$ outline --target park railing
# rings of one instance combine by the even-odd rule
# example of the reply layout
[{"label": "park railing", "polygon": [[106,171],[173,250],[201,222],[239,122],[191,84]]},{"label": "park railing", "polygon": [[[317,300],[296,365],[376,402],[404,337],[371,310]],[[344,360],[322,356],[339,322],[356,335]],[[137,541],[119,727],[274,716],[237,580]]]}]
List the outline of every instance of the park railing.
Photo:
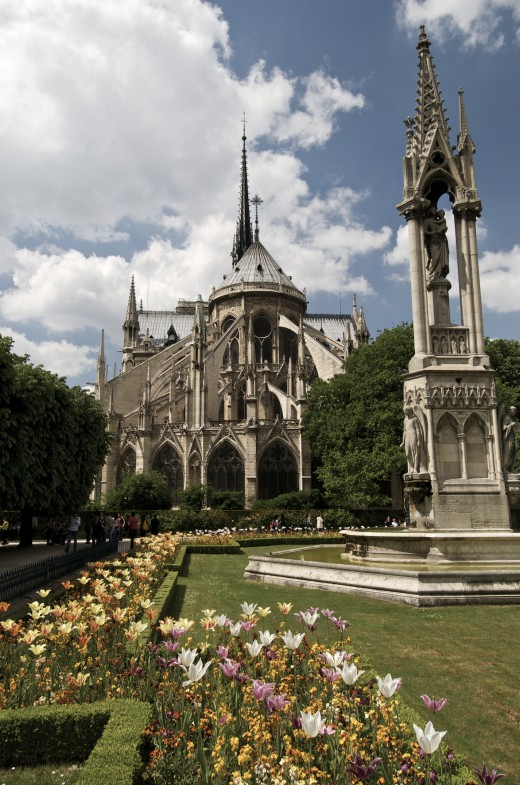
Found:
[{"label": "park railing", "polygon": [[74,572],[89,562],[105,558],[118,552],[119,546],[123,544],[116,541],[110,541],[71,553],[40,560],[25,566],[19,566],[0,573],[0,601],[8,602],[16,598],[22,597],[35,589],[47,587],[54,581],[65,575]]}]

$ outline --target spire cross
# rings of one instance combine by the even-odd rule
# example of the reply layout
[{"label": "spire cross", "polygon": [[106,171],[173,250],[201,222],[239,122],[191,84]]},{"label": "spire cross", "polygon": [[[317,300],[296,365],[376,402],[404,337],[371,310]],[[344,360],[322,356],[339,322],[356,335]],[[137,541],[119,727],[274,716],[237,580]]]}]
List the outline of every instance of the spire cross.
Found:
[{"label": "spire cross", "polygon": [[251,204],[255,206],[255,239],[256,243],[259,239],[258,218],[258,210],[259,206],[264,202],[256,193],[251,200]]}]

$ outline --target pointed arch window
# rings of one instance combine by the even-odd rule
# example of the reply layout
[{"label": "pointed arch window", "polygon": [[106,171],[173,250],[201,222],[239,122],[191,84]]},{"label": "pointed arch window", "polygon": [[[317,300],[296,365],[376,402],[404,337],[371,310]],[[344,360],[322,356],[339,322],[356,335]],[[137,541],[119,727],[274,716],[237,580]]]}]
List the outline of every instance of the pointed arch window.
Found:
[{"label": "pointed arch window", "polygon": [[472,414],[468,419],[465,426],[466,446],[467,478],[488,478],[488,473],[487,449],[485,428],[480,418],[476,415]]},{"label": "pointed arch window", "polygon": [[461,467],[458,432],[456,424],[450,415],[446,414],[440,420],[437,428],[438,464],[439,477],[443,479],[453,479],[461,477]]},{"label": "pointed arch window", "polygon": [[120,485],[124,478],[132,474],[136,474],[136,453],[133,447],[127,447],[121,456],[118,464],[116,476],[116,484]]},{"label": "pointed arch window", "polygon": [[272,327],[269,321],[264,317],[258,317],[253,321],[253,326],[255,350],[256,363],[272,362],[273,350]]},{"label": "pointed arch window", "polygon": [[180,492],[184,486],[184,473],[182,461],[178,453],[171,444],[166,444],[160,449],[153,462],[152,468],[160,473],[166,478],[171,495],[173,504],[176,505],[180,502]]},{"label": "pointed arch window", "polygon": [[207,475],[209,484],[218,490],[225,491],[236,491],[244,493],[244,481],[245,477],[243,460],[235,447],[226,441],[216,448],[209,461]]},{"label": "pointed arch window", "polygon": [[293,455],[287,446],[280,442],[275,442],[265,451],[260,460],[258,470],[258,497],[262,499],[273,498],[281,494],[293,492],[298,490],[298,467]]}]

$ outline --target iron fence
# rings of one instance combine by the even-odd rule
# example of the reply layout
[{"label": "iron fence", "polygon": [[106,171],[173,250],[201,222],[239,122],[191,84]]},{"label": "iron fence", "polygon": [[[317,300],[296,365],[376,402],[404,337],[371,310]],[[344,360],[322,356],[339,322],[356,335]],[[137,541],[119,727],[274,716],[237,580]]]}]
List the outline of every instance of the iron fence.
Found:
[{"label": "iron fence", "polygon": [[24,596],[34,590],[40,588],[47,587],[54,581],[63,576],[74,572],[89,562],[104,558],[125,549],[118,547],[125,544],[115,541],[110,541],[85,549],[67,554],[52,557],[37,561],[25,566],[16,567],[0,573],[0,601],[10,601]]}]

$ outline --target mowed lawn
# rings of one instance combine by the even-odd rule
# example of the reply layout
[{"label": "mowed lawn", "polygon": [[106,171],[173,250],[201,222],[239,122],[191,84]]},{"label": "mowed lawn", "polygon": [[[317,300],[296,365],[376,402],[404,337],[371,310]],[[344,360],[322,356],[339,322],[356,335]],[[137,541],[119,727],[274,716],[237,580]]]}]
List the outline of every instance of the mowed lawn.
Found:
[{"label": "mowed lawn", "polygon": [[[240,604],[245,601],[271,607],[274,613],[265,619],[264,627],[273,631],[280,618],[276,603],[280,601],[293,602],[295,612],[313,606],[333,609],[336,614],[350,621],[351,649],[367,657],[380,675],[390,674],[403,679],[401,694],[404,700],[427,720],[431,719],[420,698],[421,694],[449,699],[449,705],[434,718],[435,729],[448,730],[445,741],[464,757],[470,765],[481,766],[483,762],[508,774],[503,785],[520,785],[520,606],[477,606],[418,609],[347,594],[280,586],[244,581],[242,577],[249,553],[259,553],[277,549],[272,541],[268,547],[244,549],[243,555],[191,555],[186,574],[180,577],[176,614],[199,620],[201,610],[209,607],[236,620],[241,613]],[[300,631],[300,625],[294,617],[287,618],[289,630]]]}]

